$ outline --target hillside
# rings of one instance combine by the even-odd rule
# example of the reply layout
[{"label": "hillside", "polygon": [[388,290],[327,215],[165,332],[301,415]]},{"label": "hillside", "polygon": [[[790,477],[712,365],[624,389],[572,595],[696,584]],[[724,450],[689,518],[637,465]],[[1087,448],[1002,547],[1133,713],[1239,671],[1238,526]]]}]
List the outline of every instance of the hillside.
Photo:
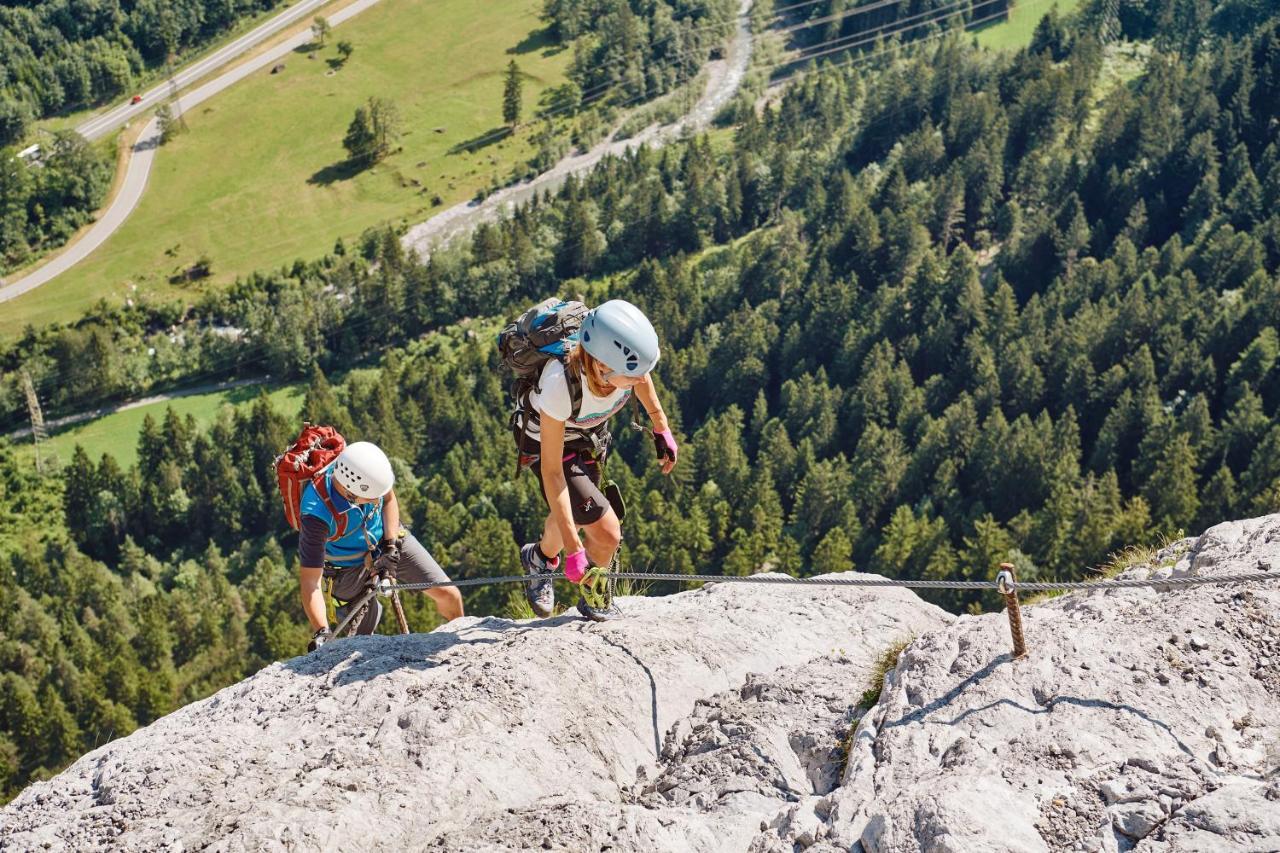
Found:
[{"label": "hillside", "polygon": [[[38,327],[73,319],[105,297],[115,304],[144,297],[190,304],[204,291],[299,258],[312,261],[375,226],[401,226],[426,219],[442,205],[461,202],[552,165],[574,145],[589,145],[605,132],[616,112],[662,94],[697,74],[710,50],[728,35],[733,7],[725,0],[698,0],[674,10],[664,2],[649,4],[647,13],[661,19],[642,45],[613,32],[608,15],[567,28],[536,0],[497,0],[480,6],[458,0],[405,0],[377,5],[337,29],[324,45],[313,41],[268,70],[260,71],[184,115],[187,130],[166,143],[136,209],[93,255],[37,289],[13,299],[0,318],[0,336],[12,337],[30,322]],[[373,95],[390,103],[400,126],[387,157],[376,164],[353,162],[342,143],[355,113]],[[515,122],[503,122],[504,74],[510,62],[517,63],[523,105]],[[640,78],[601,81],[580,72],[583,67],[624,68]],[[639,14],[627,24],[634,30],[644,23]]]},{"label": "hillside", "polygon": [[[362,849],[783,850],[947,851],[1070,850],[1273,850],[1280,844],[1280,688],[1272,658],[1280,638],[1280,587],[1267,583],[1251,589],[1205,587],[1175,592],[1147,589],[1071,594],[1026,611],[1031,656],[1011,662],[1003,615],[951,618],[904,591],[715,586],[662,599],[628,599],[629,620],[602,627],[564,618],[534,622],[468,618],[427,635],[343,641],[281,663],[84,757],[61,776],[32,786],[3,811],[2,848],[179,849],[214,843],[222,849],[313,850],[351,842]],[[1280,568],[1280,516],[1224,524],[1173,546],[1140,572],[1215,574]],[[912,635],[873,707],[859,706],[880,653]]]},{"label": "hillside", "polygon": [[[1159,4],[1088,1],[1067,18],[1044,17],[1025,50],[985,51],[963,32],[933,30],[927,42],[883,45],[805,76],[764,102],[732,113],[736,125],[613,158],[423,259],[406,252],[395,229],[374,230],[326,257],[254,273],[181,304],[157,298],[97,305],[75,323],[27,331],[0,351],[0,419],[16,428],[28,418],[23,376],[30,373],[49,419],[128,397],[238,375],[304,389],[301,409],[260,395],[233,410],[208,398],[112,421],[49,476],[35,477],[27,456],[0,445],[0,621],[0,799],[60,771],[85,753],[300,652],[310,635],[298,604],[297,548],[280,510],[270,464],[307,419],[380,444],[392,456],[404,517],[452,578],[475,579],[519,572],[518,547],[543,529],[544,505],[534,477],[514,478],[507,383],[492,341],[509,317],[552,294],[631,299],[655,322],[664,352],[653,377],[680,444],[680,466],[663,477],[649,438],[616,420],[609,472],[629,501],[621,565],[681,573],[812,575],[857,570],[903,579],[986,579],[995,563],[1014,561],[1023,580],[1075,580],[1129,561],[1127,546],[1151,549],[1222,521],[1280,511],[1280,171],[1280,27],[1270,6],[1222,0],[1207,17],[1162,15]],[[517,617],[523,600],[509,588],[467,587],[467,613]],[[1000,608],[994,593],[956,589],[923,597],[957,615]],[[436,628],[439,614],[419,597],[407,605],[416,630]],[[775,45],[762,38],[755,54],[768,63]]]}]

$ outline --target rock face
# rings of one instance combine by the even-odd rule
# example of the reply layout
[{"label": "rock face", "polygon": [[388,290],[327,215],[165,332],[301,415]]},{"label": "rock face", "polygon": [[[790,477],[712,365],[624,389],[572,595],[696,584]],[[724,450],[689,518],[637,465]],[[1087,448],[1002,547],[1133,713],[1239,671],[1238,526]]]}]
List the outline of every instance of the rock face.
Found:
[{"label": "rock face", "polygon": [[[33,786],[0,813],[0,850],[59,849],[187,850],[439,849],[443,850],[778,851],[1137,851],[1141,853],[1280,851],[1280,581],[1242,587],[1114,590],[1071,594],[1023,609],[1030,655],[1013,662],[1004,614],[952,618],[903,590],[789,589],[721,584],[663,599],[628,600],[624,622],[464,620],[428,635],[346,641],[280,664],[83,758],[55,780]],[[1125,577],[1280,571],[1280,516],[1224,524],[1169,547]],[[892,644],[914,635],[873,707],[860,707],[876,659]]]},{"label": "rock face", "polygon": [[[1012,662],[1003,616],[962,617],[947,628],[922,636],[904,652],[876,707],[860,721],[843,785],[821,801],[823,850],[861,846],[866,851],[1143,851],[1280,851],[1280,581],[1241,587],[1203,587],[1173,592],[1139,589],[1067,595],[1023,610],[1030,655]],[[1124,577],[1280,571],[1280,515],[1216,526],[1199,538],[1176,543]],[[788,830],[775,833],[771,849],[787,849],[804,839]]]},{"label": "rock face", "polygon": [[[425,636],[360,638],[332,643],[311,656],[284,661],[82,758],[51,782],[34,784],[0,813],[0,849],[161,850],[504,849],[514,847],[673,849],[744,847],[776,808],[838,782],[833,752],[848,732],[874,660],[892,642],[944,626],[952,617],[903,590],[801,589],[721,584],[660,599],[623,599],[627,620],[598,625],[567,617],[532,622],[465,618]],[[731,724],[725,718],[755,704],[763,707],[757,718]],[[759,754],[743,729],[753,726],[769,730]],[[796,708],[794,716],[770,711],[773,705]],[[720,757],[700,762],[697,749]]]}]

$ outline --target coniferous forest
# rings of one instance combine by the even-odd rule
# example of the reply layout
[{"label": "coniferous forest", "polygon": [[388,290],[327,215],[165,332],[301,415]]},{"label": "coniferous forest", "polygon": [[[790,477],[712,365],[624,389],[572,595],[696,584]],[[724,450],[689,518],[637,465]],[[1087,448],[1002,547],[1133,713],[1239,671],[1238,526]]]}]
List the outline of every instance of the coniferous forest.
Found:
[{"label": "coniferous forest", "polygon": [[[1046,16],[1027,50],[1002,55],[978,49],[960,33],[866,63],[810,73],[726,132],[616,159],[424,263],[404,254],[394,233],[376,232],[328,257],[254,275],[187,308],[150,304],[100,308],[71,327],[30,331],[0,356],[6,373],[28,364],[54,409],[234,373],[297,377],[308,384],[303,415],[384,446],[397,466],[397,491],[416,533],[454,578],[517,573],[517,546],[540,530],[543,511],[533,476],[516,478],[505,385],[492,335],[509,316],[551,294],[630,298],[652,317],[666,348],[655,376],[682,443],[680,464],[669,479],[656,470],[651,442],[618,419],[608,470],[629,500],[622,563],[635,571],[741,574],[770,570],[802,575],[856,569],[895,577],[988,579],[995,563],[1012,559],[1022,579],[1083,578],[1118,548],[1196,532],[1219,520],[1280,510],[1280,139],[1280,16],[1263,2],[1088,2],[1072,17]],[[0,588],[0,783],[10,794],[96,745],[304,648],[308,633],[297,601],[296,550],[281,513],[270,463],[300,426],[262,398],[203,429],[173,414],[143,426],[136,467],[77,452],[56,477],[37,480],[0,446],[0,566],[12,580]],[[504,613],[511,587],[467,590],[471,613]],[[1120,41],[1144,44],[1145,66],[1128,74],[1114,61]],[[954,592],[934,600],[956,611],[998,603]],[[5,416],[16,422],[22,401],[10,379],[0,397]],[[435,611],[414,598],[409,619],[419,631],[432,626]]]}]

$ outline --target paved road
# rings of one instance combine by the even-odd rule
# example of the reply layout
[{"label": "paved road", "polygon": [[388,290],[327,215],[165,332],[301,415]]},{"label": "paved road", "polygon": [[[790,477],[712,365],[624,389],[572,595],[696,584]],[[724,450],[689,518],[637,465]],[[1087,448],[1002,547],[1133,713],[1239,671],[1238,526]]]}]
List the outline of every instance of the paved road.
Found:
[{"label": "paved road", "polygon": [[[534,193],[557,190],[569,176],[589,170],[605,156],[621,154],[645,144],[659,147],[687,130],[703,129],[736,92],[749,65],[753,45],[749,17],[752,0],[741,0],[736,32],[725,59],[708,63],[708,80],[702,96],[681,120],[668,126],[651,126],[625,141],[605,140],[583,155],[567,158],[535,179],[497,191],[480,203],[466,202],[453,206],[407,232],[402,243],[425,258],[433,247],[474,229],[480,222],[492,220],[533,197]],[[144,191],[158,144],[158,131],[154,118],[145,128],[128,161],[125,186],[87,233],[68,249],[31,274],[9,284],[0,283],[0,303],[16,298],[50,281],[95,251],[119,228],[135,208]],[[188,110],[265,66],[273,64],[310,40],[309,30],[298,35],[181,96],[181,109]],[[367,9],[380,0],[359,0],[327,18],[333,27]]]},{"label": "paved road", "polygon": [[[246,34],[177,73],[173,79],[181,90],[202,77],[250,50],[281,31],[314,13],[332,0],[302,0]],[[91,141],[108,134],[125,125],[134,117],[146,113],[169,98],[170,86],[167,81],[143,93],[141,102],[135,105],[127,102],[90,118],[76,128],[79,133]]]},{"label": "paved road", "polygon": [[530,180],[500,189],[480,202],[470,201],[457,204],[413,227],[402,238],[402,246],[425,260],[433,249],[472,231],[482,222],[493,221],[533,198],[535,194],[555,191],[563,185],[569,176],[588,171],[606,156],[623,154],[644,144],[659,147],[687,132],[704,129],[737,92],[749,67],[753,46],[750,18],[751,0],[740,0],[735,34],[724,59],[707,63],[708,78],[702,96],[678,122],[666,126],[651,125],[629,139],[618,141],[607,138],[584,154],[563,159],[556,166]]},{"label": "paved road", "polygon": [[[67,249],[30,274],[10,283],[0,282],[0,303],[16,298],[41,286],[69,269],[99,248],[124,222],[133,211],[144,192],[159,143],[157,122],[152,118],[144,129],[127,160],[125,182],[120,191],[89,230]],[[189,110],[259,70],[277,62],[312,39],[308,30],[287,39],[279,45],[225,72],[207,83],[181,95],[179,101],[183,111]],[[117,128],[120,124],[168,97],[168,89],[167,85],[149,90],[141,104],[117,108],[80,126],[79,132],[101,135]],[[257,41],[237,48],[241,53],[332,0],[305,0],[218,52],[220,54],[256,35]],[[380,0],[358,0],[327,17],[331,26],[336,26],[376,4]],[[226,62],[236,54],[228,54],[219,61]],[[276,21],[287,16],[288,20],[281,24]],[[262,33],[265,28],[273,25],[274,29]],[[214,60],[212,56],[197,65]]]},{"label": "paved road", "polygon": [[120,227],[136,206],[145,188],[159,141],[158,125],[154,117],[146,125],[125,164],[126,173],[123,184],[115,197],[87,232],[71,245],[34,272],[10,284],[0,286],[0,304],[37,288],[73,266],[97,249]]},{"label": "paved road", "polygon": [[[568,176],[590,169],[605,156],[622,153],[646,143],[657,147],[687,131],[704,128],[736,93],[749,66],[753,46],[749,14],[752,0],[741,0],[736,32],[725,59],[709,63],[707,83],[702,96],[685,116],[672,125],[648,127],[628,140],[614,142],[607,139],[585,154],[566,159],[536,179],[502,190],[478,204],[470,202],[457,205],[410,230],[403,239],[404,246],[426,257],[432,247],[473,229],[480,222],[494,218],[532,197],[534,193],[560,187]],[[102,243],[132,210],[142,193],[158,141],[154,118],[143,132],[131,158],[125,184],[111,208],[82,240],[48,266],[76,255],[65,267],[69,267]],[[309,37],[304,35],[182,97],[184,108],[191,107],[306,42]],[[69,416],[49,423],[51,429],[160,401],[266,381],[255,379],[225,384],[208,385]],[[367,8],[379,0],[363,0],[328,18],[333,26]],[[0,290],[0,303],[19,294],[13,291],[43,273],[47,266],[28,278]],[[30,429],[9,433],[10,438],[24,437]],[[22,293],[44,282],[27,285]],[[95,241],[80,252],[79,246]],[[100,225],[104,233],[96,237]]]}]

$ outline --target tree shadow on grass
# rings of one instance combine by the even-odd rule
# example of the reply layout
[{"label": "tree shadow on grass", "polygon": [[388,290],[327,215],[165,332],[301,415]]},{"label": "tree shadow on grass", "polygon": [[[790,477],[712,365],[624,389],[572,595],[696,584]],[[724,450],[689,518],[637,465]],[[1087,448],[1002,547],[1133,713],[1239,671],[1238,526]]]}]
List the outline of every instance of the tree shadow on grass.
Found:
[{"label": "tree shadow on grass", "polygon": [[368,163],[348,159],[325,167],[315,172],[308,178],[307,182],[314,185],[327,186],[338,182],[352,179],[368,167]]},{"label": "tree shadow on grass", "polygon": [[263,384],[249,385],[238,387],[226,392],[225,403],[233,405],[239,405],[251,402],[257,399],[259,395],[272,391],[276,387]]},{"label": "tree shadow on grass", "polygon": [[503,125],[489,130],[472,138],[456,144],[449,149],[448,154],[473,153],[504,139],[511,134],[511,128]]},{"label": "tree shadow on grass", "polygon": [[529,32],[517,45],[506,50],[507,54],[521,55],[531,53],[542,49],[544,56],[551,56],[565,50],[567,46],[555,40],[550,26]]}]

